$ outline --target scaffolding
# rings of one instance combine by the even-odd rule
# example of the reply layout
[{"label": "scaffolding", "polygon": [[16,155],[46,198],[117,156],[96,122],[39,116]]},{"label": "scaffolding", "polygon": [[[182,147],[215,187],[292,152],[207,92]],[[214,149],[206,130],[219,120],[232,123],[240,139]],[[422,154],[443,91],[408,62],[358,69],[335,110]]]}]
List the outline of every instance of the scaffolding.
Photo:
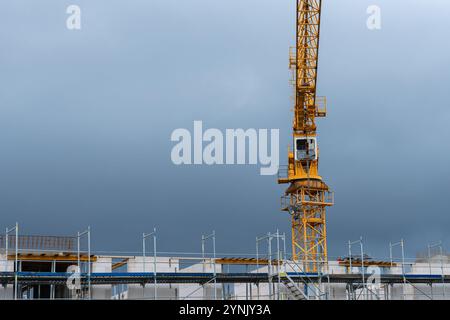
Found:
[{"label": "scaffolding", "polygon": [[[91,252],[91,228],[76,233],[76,237],[57,237],[19,235],[19,224],[6,229],[3,237],[4,252],[0,255],[0,299],[217,299],[230,300],[237,299],[258,300],[262,299],[281,300],[328,300],[337,299],[364,300],[447,299],[450,282],[450,260],[444,252],[442,241],[427,245],[427,253],[416,259],[406,259],[404,250],[405,240],[389,243],[389,257],[385,259],[375,259],[367,255],[362,238],[347,242],[348,256],[331,258],[318,266],[317,271],[310,271],[289,255],[286,246],[286,235],[277,230],[256,238],[256,251],[245,256],[228,255],[216,252],[216,235],[215,231],[201,237],[201,251],[197,253],[176,253],[158,252],[156,246],[156,228],[150,233],[142,233],[142,252],[126,253]],[[146,242],[150,237],[153,241],[153,257],[147,260]],[[69,285],[75,277],[79,286],[72,292]],[[206,245],[209,239],[212,243],[212,252],[207,252]],[[87,248],[82,250],[82,239],[87,239]],[[399,248],[401,252],[398,259],[394,254]],[[355,245],[359,248],[355,253]]]}]

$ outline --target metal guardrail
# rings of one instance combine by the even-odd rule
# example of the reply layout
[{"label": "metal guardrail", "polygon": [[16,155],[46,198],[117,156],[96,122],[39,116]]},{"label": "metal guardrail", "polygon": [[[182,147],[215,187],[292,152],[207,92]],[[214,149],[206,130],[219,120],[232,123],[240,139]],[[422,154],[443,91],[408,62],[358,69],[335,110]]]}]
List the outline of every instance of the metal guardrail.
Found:
[{"label": "metal guardrail", "polygon": [[[320,205],[324,205],[329,206],[334,204],[334,192],[330,191],[324,191],[324,196],[323,198],[319,198],[313,197],[306,195],[299,195],[301,194],[295,195],[296,194],[283,196],[281,198],[281,208],[291,208],[294,203],[298,205],[306,204],[313,205],[315,204]],[[295,200],[296,201],[292,200],[292,197],[296,197]]]},{"label": "metal guardrail", "polygon": [[[18,249],[22,251],[36,251],[34,250],[52,251],[76,252],[77,248],[77,237],[57,236],[51,236],[29,235],[19,235],[18,240]],[[15,235],[8,235],[8,250],[15,250]],[[2,249],[6,248],[6,235],[0,235],[0,248]]]}]

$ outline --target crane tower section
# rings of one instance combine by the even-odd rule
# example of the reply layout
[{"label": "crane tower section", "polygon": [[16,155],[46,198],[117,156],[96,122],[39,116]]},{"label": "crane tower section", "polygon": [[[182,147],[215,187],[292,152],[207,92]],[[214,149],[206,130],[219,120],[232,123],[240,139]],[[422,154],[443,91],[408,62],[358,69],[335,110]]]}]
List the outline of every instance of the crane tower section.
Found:
[{"label": "crane tower section", "polygon": [[333,205],[333,194],[318,173],[319,153],[317,138],[316,118],[326,116],[326,98],[317,96],[317,75],[320,31],[322,0],[297,0],[297,20],[296,47],[291,49],[289,60],[289,64],[293,74],[294,95],[293,146],[288,151],[288,166],[284,170],[280,170],[278,183],[289,184],[282,199],[282,210],[289,212],[291,217],[292,237],[292,251],[293,259],[303,264],[305,271],[310,272],[315,272],[319,271],[320,266],[327,262],[326,213],[326,207]]}]

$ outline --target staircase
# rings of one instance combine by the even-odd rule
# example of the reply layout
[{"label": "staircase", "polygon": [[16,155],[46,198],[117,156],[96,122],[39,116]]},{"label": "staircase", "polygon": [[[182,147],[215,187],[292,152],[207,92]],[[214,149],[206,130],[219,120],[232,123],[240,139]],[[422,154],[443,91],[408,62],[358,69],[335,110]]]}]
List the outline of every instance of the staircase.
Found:
[{"label": "staircase", "polygon": [[[279,272],[278,276],[279,276],[281,281],[285,286],[288,290],[289,294],[293,299],[297,300],[301,300],[320,299],[323,295],[317,282],[317,279],[313,279],[306,275],[301,265],[297,264],[295,261],[291,261],[285,260],[283,264],[284,264],[284,272]],[[288,275],[287,270],[288,265],[290,270],[299,270],[294,272],[300,275],[305,276],[301,282],[300,286]],[[305,290],[302,290],[301,287],[308,287],[312,289],[312,295],[305,292]]]},{"label": "staircase", "polygon": [[295,300],[308,300],[308,299],[307,295],[303,292],[293,280],[287,273],[284,273],[279,275],[284,278],[282,278],[282,282],[288,290],[289,295]]}]

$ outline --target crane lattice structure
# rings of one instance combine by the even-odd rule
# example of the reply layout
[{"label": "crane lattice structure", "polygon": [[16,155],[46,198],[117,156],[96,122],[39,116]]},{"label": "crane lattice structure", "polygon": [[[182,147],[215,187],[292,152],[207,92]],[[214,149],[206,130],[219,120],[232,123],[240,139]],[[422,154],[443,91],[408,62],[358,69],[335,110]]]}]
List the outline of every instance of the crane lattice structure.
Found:
[{"label": "crane lattice structure", "polygon": [[302,263],[306,272],[317,272],[322,264],[327,261],[326,217],[326,208],[334,203],[333,194],[318,173],[319,153],[317,142],[317,133],[316,118],[326,116],[326,98],[317,96],[317,76],[322,0],[297,0],[297,23],[296,46],[290,53],[289,65],[293,73],[293,79],[295,99],[293,129],[293,151],[288,150],[288,164],[286,174],[279,176],[278,182],[290,184],[282,198],[282,210],[290,213],[292,225],[292,249],[293,259]]}]

